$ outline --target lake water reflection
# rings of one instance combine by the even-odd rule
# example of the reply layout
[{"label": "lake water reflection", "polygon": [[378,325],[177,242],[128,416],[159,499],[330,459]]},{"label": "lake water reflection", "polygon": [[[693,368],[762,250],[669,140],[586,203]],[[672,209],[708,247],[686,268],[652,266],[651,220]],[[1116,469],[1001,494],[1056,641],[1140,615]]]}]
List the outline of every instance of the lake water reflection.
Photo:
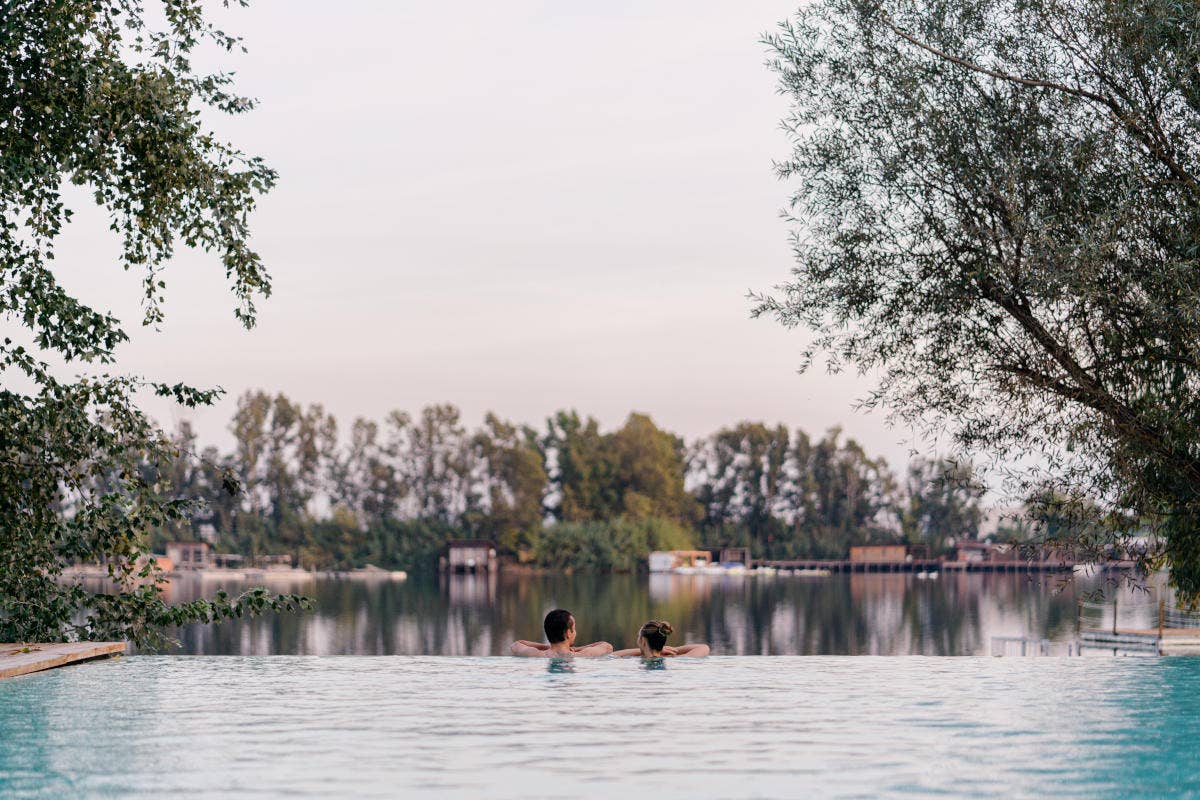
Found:
[{"label": "lake water reflection", "polygon": [[[182,654],[502,655],[515,638],[541,639],[541,621],[546,610],[562,606],[576,613],[581,641],[608,640],[619,646],[631,646],[638,627],[648,618],[670,619],[677,631],[675,641],[707,641],[718,654],[732,655],[988,655],[993,636],[1029,636],[1064,642],[1075,640],[1076,599],[1097,587],[1096,579],[1065,579],[1055,575],[944,574],[937,580],[920,580],[905,574],[836,575],[823,578],[789,576],[730,578],[666,575],[573,576],[463,575],[415,577],[400,583],[321,579],[272,584],[273,590],[302,592],[316,600],[316,611],[179,630]],[[219,587],[235,592],[244,585],[176,578],[168,590],[174,603],[214,593]]]}]

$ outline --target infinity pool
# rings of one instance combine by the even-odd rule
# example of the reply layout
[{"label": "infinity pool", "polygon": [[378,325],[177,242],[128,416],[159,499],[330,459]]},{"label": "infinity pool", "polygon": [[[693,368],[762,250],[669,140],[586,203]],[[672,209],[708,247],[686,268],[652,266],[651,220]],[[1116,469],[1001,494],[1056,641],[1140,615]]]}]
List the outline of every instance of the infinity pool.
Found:
[{"label": "infinity pool", "polygon": [[671,660],[660,670],[649,670],[637,660],[595,659],[566,664],[508,658],[385,657],[132,657],[72,667],[0,682],[0,797],[149,796],[428,796],[550,797],[573,796],[755,797],[922,795],[1127,797],[1200,794],[1200,659],[970,659],[839,657],[714,657],[699,661]]}]

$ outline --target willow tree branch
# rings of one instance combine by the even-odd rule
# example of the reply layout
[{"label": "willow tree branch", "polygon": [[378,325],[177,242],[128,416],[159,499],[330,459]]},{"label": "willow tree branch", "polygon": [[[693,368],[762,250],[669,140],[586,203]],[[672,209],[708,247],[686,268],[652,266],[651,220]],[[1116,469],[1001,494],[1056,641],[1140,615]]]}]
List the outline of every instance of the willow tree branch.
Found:
[{"label": "willow tree branch", "polygon": [[872,3],[883,24],[898,36],[913,45],[939,58],[974,72],[1007,82],[1029,87],[1048,89],[1101,104],[1112,112],[1125,128],[1147,148],[1149,152],[1179,180],[1193,190],[1200,191],[1200,183],[1180,164],[1171,156],[1169,144],[1146,131],[1135,122],[1133,118],[1113,97],[1078,86],[1071,86],[1054,81],[1038,78],[1029,78],[989,68],[943,50],[903,30],[878,3]]}]

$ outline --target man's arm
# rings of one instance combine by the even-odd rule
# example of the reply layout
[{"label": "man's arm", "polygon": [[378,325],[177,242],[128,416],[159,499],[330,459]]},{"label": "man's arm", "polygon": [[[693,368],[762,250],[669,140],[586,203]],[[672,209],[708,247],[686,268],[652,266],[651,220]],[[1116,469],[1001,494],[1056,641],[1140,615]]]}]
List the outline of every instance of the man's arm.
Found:
[{"label": "man's arm", "polygon": [[573,652],[577,655],[584,656],[600,656],[609,654],[613,652],[613,646],[607,642],[598,642],[578,648],[573,648]]},{"label": "man's arm", "polygon": [[516,641],[510,647],[510,652],[512,656],[531,657],[539,657],[543,655],[543,649],[539,648],[533,643],[522,641]]},{"label": "man's arm", "polygon": [[637,648],[617,650],[611,654],[617,657],[627,657],[639,655],[641,654],[641,650]]}]

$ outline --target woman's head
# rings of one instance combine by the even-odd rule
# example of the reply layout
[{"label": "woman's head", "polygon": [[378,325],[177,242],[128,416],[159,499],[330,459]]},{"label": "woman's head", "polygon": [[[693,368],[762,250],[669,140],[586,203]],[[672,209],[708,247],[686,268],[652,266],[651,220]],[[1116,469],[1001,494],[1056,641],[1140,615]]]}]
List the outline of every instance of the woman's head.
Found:
[{"label": "woman's head", "polygon": [[661,653],[662,649],[666,646],[667,638],[673,631],[672,625],[664,620],[652,620],[644,624],[639,631],[639,643],[644,643],[643,652],[647,650],[654,654]]}]

